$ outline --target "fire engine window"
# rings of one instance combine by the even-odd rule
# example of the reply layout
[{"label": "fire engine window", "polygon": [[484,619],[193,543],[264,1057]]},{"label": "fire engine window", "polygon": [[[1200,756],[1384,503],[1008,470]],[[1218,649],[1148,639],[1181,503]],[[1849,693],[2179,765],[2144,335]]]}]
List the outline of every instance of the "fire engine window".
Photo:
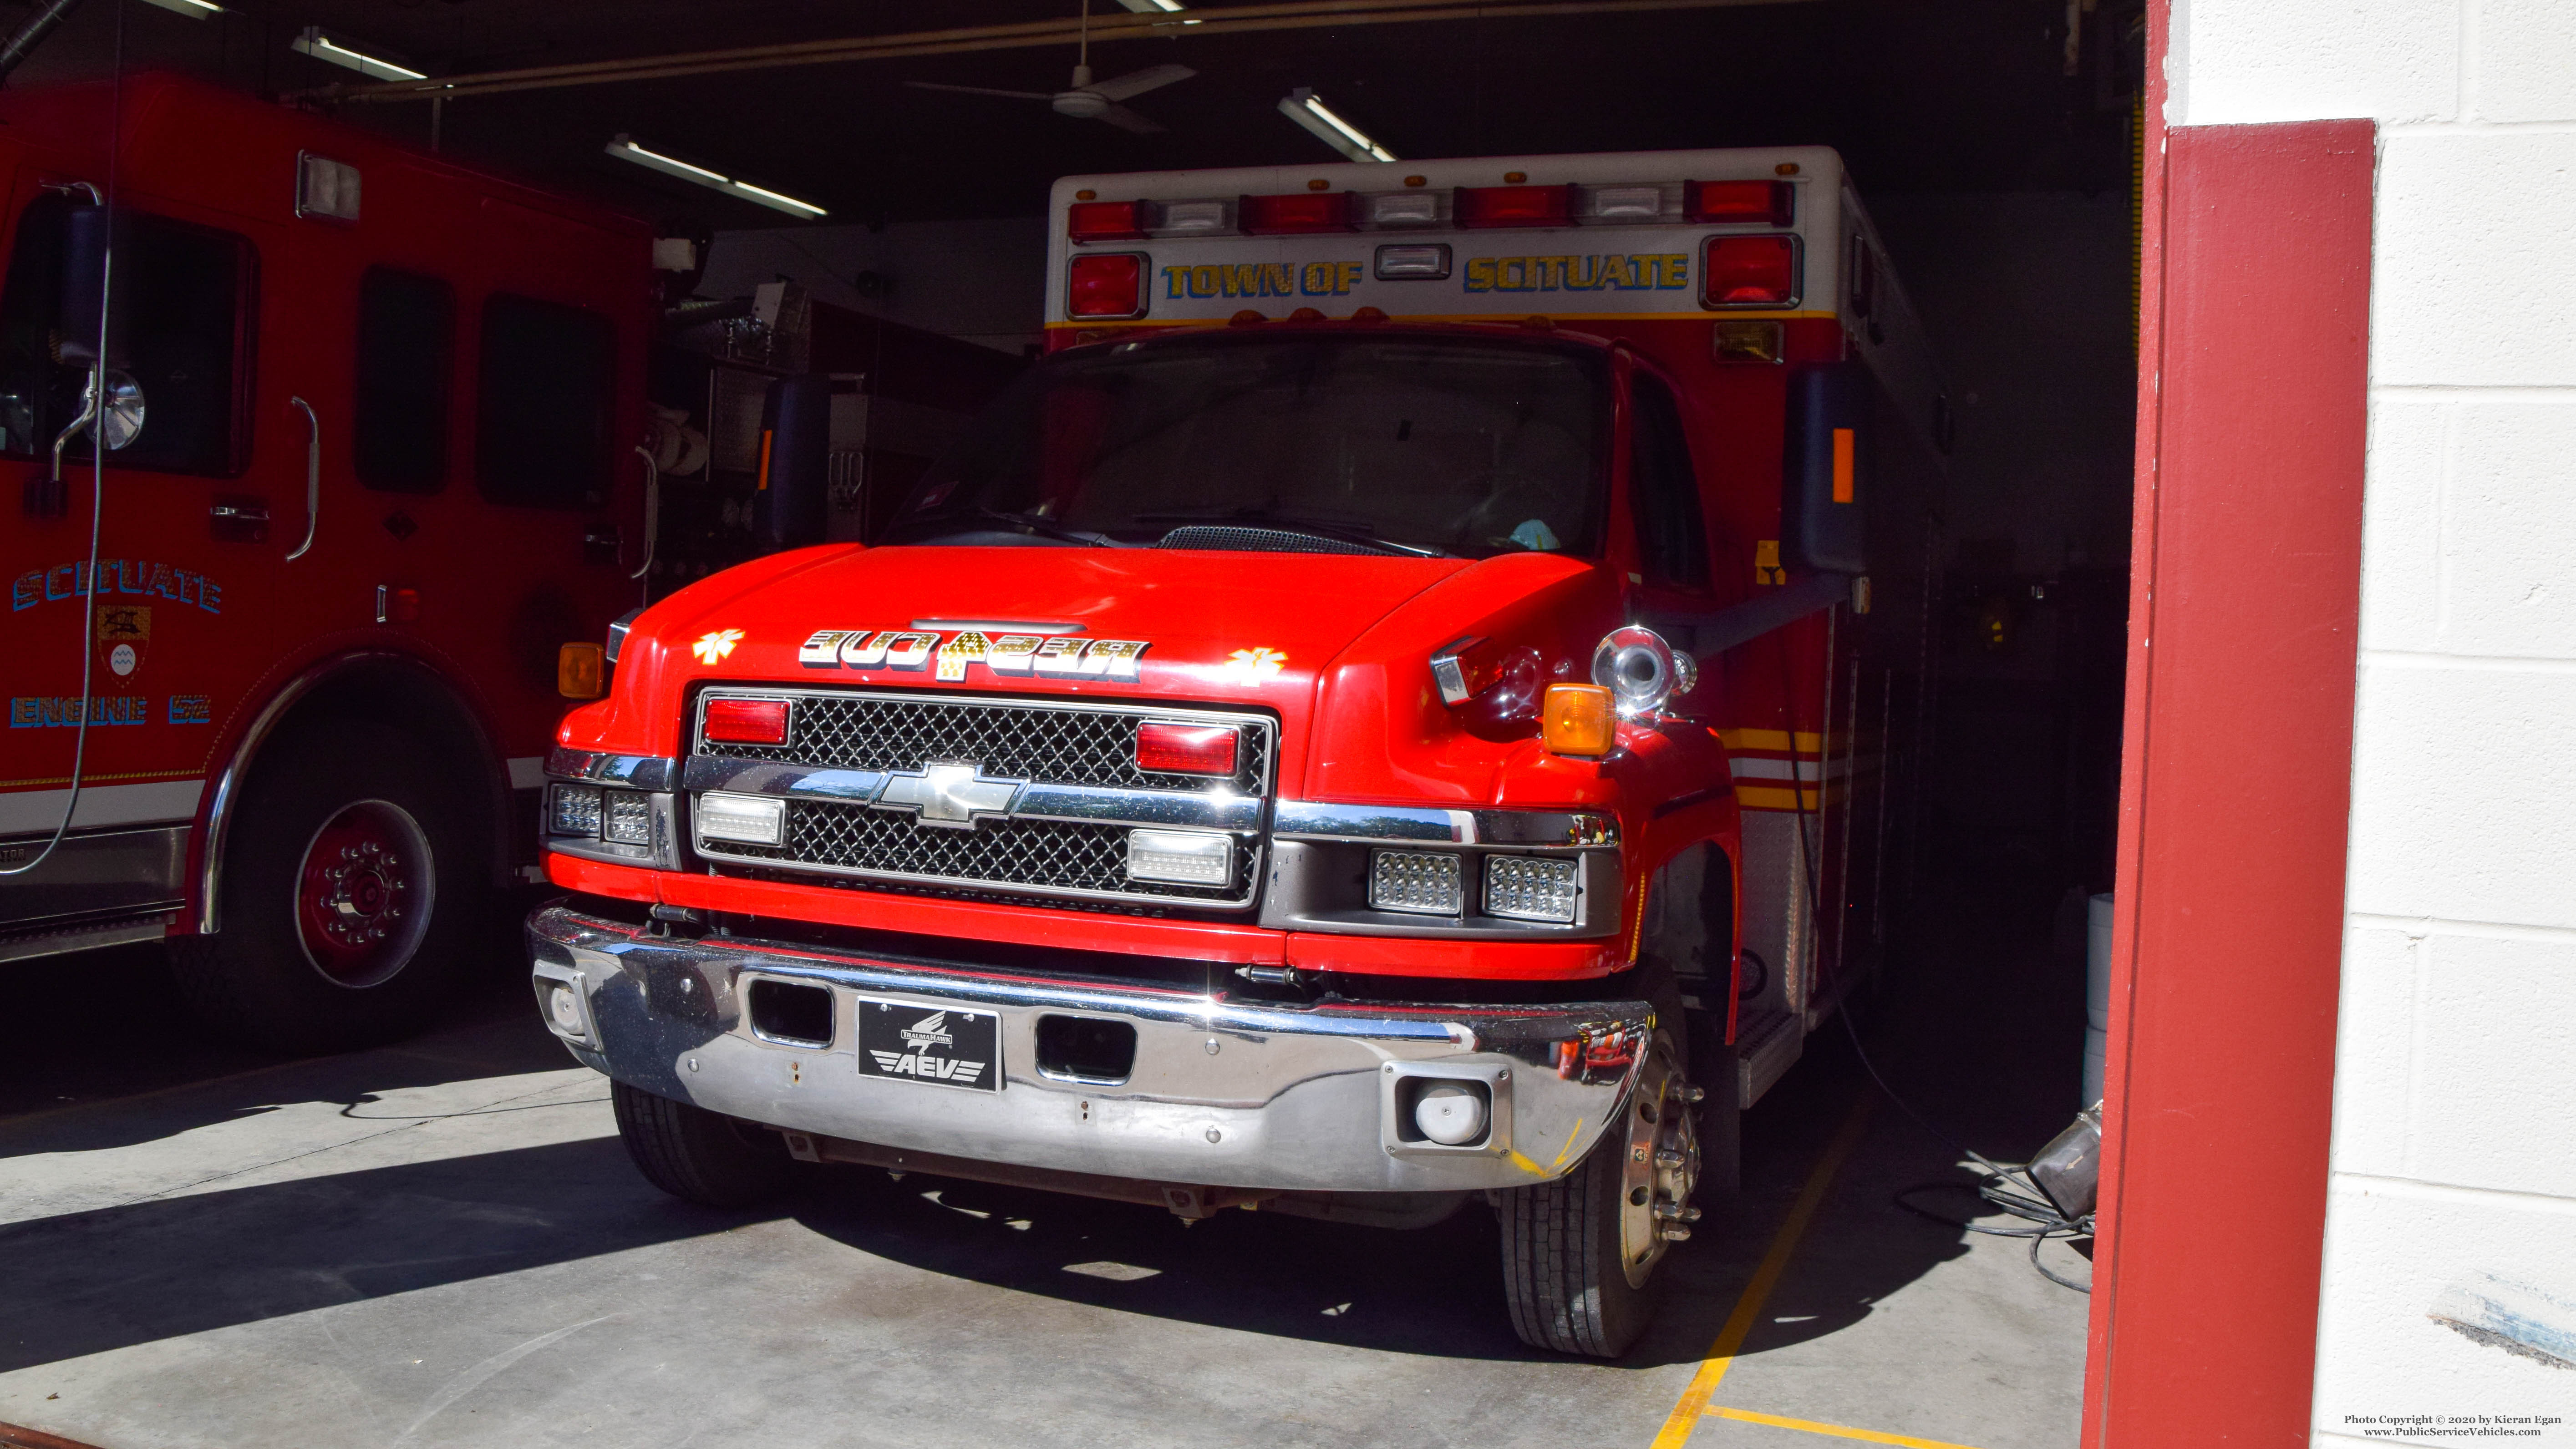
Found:
[{"label": "fire engine window", "polygon": [[1631,457],[1631,491],[1646,579],[1655,586],[1698,589],[1708,584],[1708,560],[1698,486],[1678,408],[1668,389],[1657,379],[1641,371],[1632,376],[1633,423]]},{"label": "fire engine window", "polygon": [[[130,407],[139,403],[141,423],[109,457],[116,468],[222,475],[238,470],[243,438],[240,355],[255,255],[245,238],[128,210],[117,225],[108,347],[111,390]],[[88,373],[84,365],[57,362],[67,199],[48,195],[24,210],[0,302],[0,448],[19,456],[49,455],[53,438],[80,415]],[[90,456],[86,436],[66,446],[66,460]]]},{"label": "fire engine window", "polygon": [[477,399],[476,475],[482,495],[497,503],[542,507],[593,507],[606,500],[612,465],[611,436],[616,356],[615,329],[607,318],[583,309],[497,293],[483,307]]},{"label": "fire engine window", "polygon": [[1599,352],[1561,344],[1413,338],[1268,338],[1222,335],[1149,343],[1064,358],[1033,371],[988,409],[963,445],[933,469],[886,541],[921,542],[991,532],[990,542],[1087,541],[1202,548],[1414,549],[1472,557],[1531,550],[1593,553],[1600,531],[1607,385]]},{"label": "fire engine window", "polygon": [[361,280],[354,431],[356,473],[363,486],[380,491],[421,494],[438,492],[445,484],[454,301],[453,288],[438,279],[372,267]]}]

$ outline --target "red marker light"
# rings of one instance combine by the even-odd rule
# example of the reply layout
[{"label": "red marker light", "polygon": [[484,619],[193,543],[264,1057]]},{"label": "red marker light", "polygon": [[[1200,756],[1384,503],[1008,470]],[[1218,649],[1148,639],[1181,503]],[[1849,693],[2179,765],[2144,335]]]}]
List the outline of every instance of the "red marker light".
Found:
[{"label": "red marker light", "polygon": [[1738,235],[1711,238],[1706,245],[1702,277],[1703,304],[1711,308],[1752,306],[1792,306],[1798,301],[1799,269],[1796,238],[1782,235]]},{"label": "red marker light", "polygon": [[1241,197],[1238,206],[1239,230],[1248,235],[1275,235],[1345,231],[1353,229],[1355,193],[1307,193]]},{"label": "red marker light", "polygon": [[1145,203],[1138,201],[1076,203],[1068,208],[1068,238],[1076,243],[1140,239],[1147,235],[1144,212]]},{"label": "red marker light", "polygon": [[1075,256],[1070,265],[1067,312],[1074,318],[1125,319],[1144,315],[1144,301],[1142,291],[1144,258],[1138,253]]},{"label": "red marker light", "polygon": [[1139,724],[1136,740],[1136,765],[1146,772],[1229,776],[1237,772],[1241,731],[1232,726],[1206,726],[1150,721]]},{"label": "red marker light", "polygon": [[788,735],[789,703],[783,700],[720,698],[707,701],[704,716],[704,737],[708,742],[768,745],[784,745]]},{"label": "red marker light", "polygon": [[1720,181],[1689,183],[1685,189],[1685,215],[1690,222],[1726,224],[1743,223],[1785,228],[1793,222],[1795,187],[1785,181]]},{"label": "red marker light", "polygon": [[1457,225],[1467,228],[1550,227],[1574,224],[1574,187],[1570,184],[1550,186],[1510,186],[1494,188],[1458,188],[1454,194],[1453,217]]}]

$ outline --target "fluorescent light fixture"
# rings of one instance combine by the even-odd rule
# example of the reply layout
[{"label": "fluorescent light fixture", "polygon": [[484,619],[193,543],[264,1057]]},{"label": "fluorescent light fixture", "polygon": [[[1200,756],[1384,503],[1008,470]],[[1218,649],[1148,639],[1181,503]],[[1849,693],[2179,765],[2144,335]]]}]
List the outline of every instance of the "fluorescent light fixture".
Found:
[{"label": "fluorescent light fixture", "polygon": [[399,64],[344,37],[333,35],[316,26],[307,26],[291,43],[291,50],[354,70],[373,79],[392,81],[426,79],[425,73]]},{"label": "fluorescent light fixture", "polygon": [[1327,144],[1356,162],[1394,162],[1399,158],[1335,114],[1318,99],[1311,88],[1299,87],[1279,102],[1279,110]]},{"label": "fluorescent light fixture", "polygon": [[1184,7],[1180,0],[1119,0],[1128,11],[1139,13],[1170,13],[1182,11]]},{"label": "fluorescent light fixture", "polygon": [[820,218],[828,214],[824,208],[771,190],[734,179],[717,172],[642,147],[621,132],[605,148],[610,155],[803,219]]},{"label": "fluorescent light fixture", "polygon": [[199,19],[207,18],[213,15],[223,13],[224,7],[213,3],[209,0],[148,0],[148,2],[171,12]]}]

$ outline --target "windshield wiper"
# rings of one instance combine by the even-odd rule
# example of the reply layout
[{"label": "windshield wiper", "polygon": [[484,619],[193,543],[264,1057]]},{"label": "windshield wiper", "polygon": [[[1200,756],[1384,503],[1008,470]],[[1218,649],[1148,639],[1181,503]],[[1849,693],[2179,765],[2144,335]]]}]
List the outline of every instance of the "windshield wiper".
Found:
[{"label": "windshield wiper", "polygon": [[1384,537],[1362,524],[1249,509],[1153,512],[1133,516],[1138,523],[1175,523],[1184,526],[1204,526],[1266,528],[1359,545],[1388,555],[1450,559],[1459,556],[1437,548],[1405,543]]},{"label": "windshield wiper", "polygon": [[1001,525],[1038,536],[1069,543],[1106,547],[1122,546],[1106,535],[1070,529],[1031,514],[1011,512],[971,505],[918,515],[899,521],[895,527],[908,530],[915,525],[933,524],[968,518]]}]

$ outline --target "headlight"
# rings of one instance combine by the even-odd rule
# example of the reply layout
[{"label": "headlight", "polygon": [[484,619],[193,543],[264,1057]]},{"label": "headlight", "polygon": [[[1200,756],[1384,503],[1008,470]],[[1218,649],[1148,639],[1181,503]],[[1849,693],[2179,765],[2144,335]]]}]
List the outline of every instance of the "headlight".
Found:
[{"label": "headlight", "polygon": [[696,816],[698,834],[705,839],[775,846],[783,844],[785,800],[781,797],[708,792],[698,797]]},{"label": "headlight", "polygon": [[552,787],[550,829],[553,834],[597,838],[600,833],[603,791],[597,786],[557,784]]},{"label": "headlight", "polygon": [[1493,917],[1569,923],[1576,919],[1577,863],[1568,859],[1489,855],[1484,863],[1484,912]]},{"label": "headlight", "polygon": [[1129,879],[1200,886],[1223,887],[1232,884],[1233,838],[1214,832],[1135,829],[1128,836],[1126,871]]},{"label": "headlight", "polygon": [[1455,916],[1464,913],[1462,857],[1453,853],[1379,850],[1372,852],[1369,895],[1371,907],[1378,910]]},{"label": "headlight", "polygon": [[605,794],[601,838],[611,843],[635,845],[652,845],[652,809],[650,796],[630,791],[612,791]]}]

